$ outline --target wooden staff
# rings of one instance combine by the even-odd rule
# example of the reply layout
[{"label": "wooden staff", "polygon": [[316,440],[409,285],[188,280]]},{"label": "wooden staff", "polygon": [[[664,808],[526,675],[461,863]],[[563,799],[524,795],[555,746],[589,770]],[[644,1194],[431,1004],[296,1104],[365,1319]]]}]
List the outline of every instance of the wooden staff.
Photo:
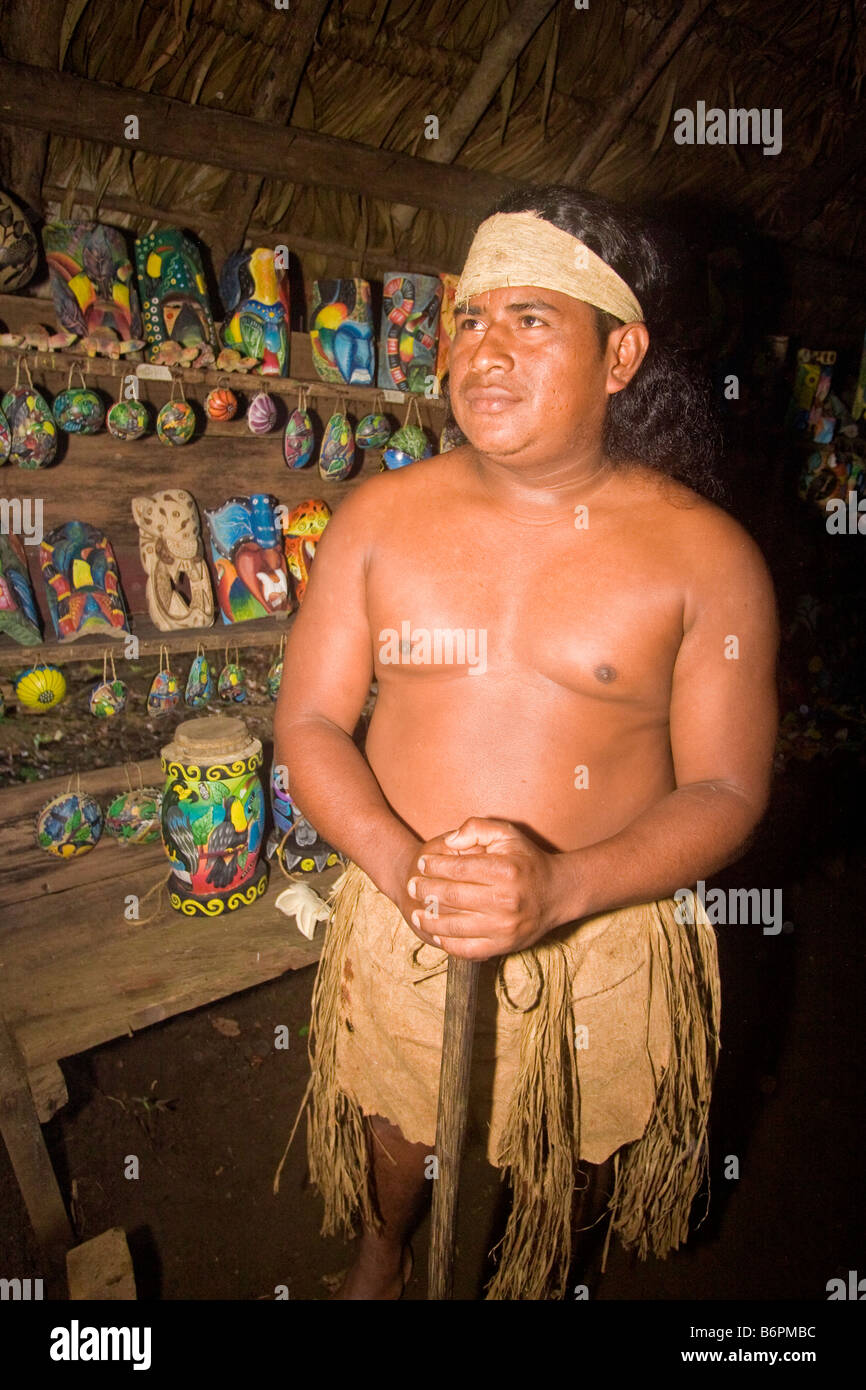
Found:
[{"label": "wooden staff", "polygon": [[438,1103],[436,1146],[438,1173],[433,1192],[429,1265],[428,1296],[429,1300],[448,1300],[452,1299],[459,1176],[465,1136],[479,967],[480,962],[451,956],[448,960],[443,1043]]}]

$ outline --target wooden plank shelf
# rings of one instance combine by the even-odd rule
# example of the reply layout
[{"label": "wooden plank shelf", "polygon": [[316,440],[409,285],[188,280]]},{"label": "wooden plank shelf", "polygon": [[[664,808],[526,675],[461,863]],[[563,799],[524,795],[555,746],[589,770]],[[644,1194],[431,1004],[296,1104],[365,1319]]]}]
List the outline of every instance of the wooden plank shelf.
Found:
[{"label": "wooden plank shelf", "polygon": [[[167,647],[170,653],[194,651],[199,644],[207,651],[224,651],[225,647],[244,649],[258,649],[278,646],[282,636],[289,631],[294,614],[281,618],[272,616],[231,625],[225,624],[218,618],[213,627],[162,632],[148,618],[133,614],[132,625],[133,633],[138,639],[138,657],[129,658],[137,661],[141,656],[158,655],[161,646]],[[72,662],[101,660],[107,649],[113,655],[117,667],[125,659],[123,640],[127,634],[117,636],[85,636],[73,642],[46,641],[30,648],[12,642],[4,634],[0,648],[0,671],[13,672],[39,662],[61,665]]]}]

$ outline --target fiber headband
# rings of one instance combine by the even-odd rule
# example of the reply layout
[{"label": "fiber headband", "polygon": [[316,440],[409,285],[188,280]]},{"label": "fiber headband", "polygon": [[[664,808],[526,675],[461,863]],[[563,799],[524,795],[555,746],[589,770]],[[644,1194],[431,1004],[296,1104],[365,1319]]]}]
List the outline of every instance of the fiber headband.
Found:
[{"label": "fiber headband", "polygon": [[612,268],[580,240],[532,212],[496,213],[480,224],[472,243],[456,291],[455,304],[465,305],[476,295],[507,286],[533,286],[554,290],[592,305],[626,322],[643,321],[643,312],[632,290]]}]

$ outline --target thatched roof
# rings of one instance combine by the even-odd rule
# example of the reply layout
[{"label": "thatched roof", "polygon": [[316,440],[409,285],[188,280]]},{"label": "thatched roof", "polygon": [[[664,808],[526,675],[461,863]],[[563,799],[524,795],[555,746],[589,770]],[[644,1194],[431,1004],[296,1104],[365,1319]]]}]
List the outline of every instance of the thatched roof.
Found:
[{"label": "thatched roof", "polygon": [[[519,182],[571,181],[630,203],[677,201],[729,209],[764,234],[864,264],[862,229],[866,184],[861,85],[866,66],[866,13],[854,0],[589,0],[585,11],[564,0],[294,0],[283,10],[269,0],[65,0],[5,0],[0,30],[4,59],[131,90],[126,109],[137,112],[141,92],[194,107],[199,115],[234,113],[266,123],[259,137],[266,153],[271,131],[284,127],[474,171]],[[73,106],[64,90],[16,109],[17,82],[6,74],[0,106],[0,178],[47,215],[83,215],[96,207],[101,219],[142,231],[165,219],[197,231],[218,260],[244,241],[285,242],[302,255],[306,275],[355,271],[379,276],[387,263],[457,270],[484,200],[471,207],[456,194],[451,206],[416,206],[427,179],[423,164],[406,165],[406,205],[346,185],[342,147],[333,144],[308,157],[302,181],[220,167],[224,142],[216,127],[211,164],[191,163],[147,146],[155,119],[136,145],[106,123],[79,139],[75,120],[87,117],[88,88],[77,89]],[[750,146],[680,146],[673,140],[674,112],[702,101],[709,106],[782,109],[783,149],[775,157]],[[183,131],[183,108],[171,108],[161,134]],[[438,117],[439,139],[425,140],[425,120]]]}]

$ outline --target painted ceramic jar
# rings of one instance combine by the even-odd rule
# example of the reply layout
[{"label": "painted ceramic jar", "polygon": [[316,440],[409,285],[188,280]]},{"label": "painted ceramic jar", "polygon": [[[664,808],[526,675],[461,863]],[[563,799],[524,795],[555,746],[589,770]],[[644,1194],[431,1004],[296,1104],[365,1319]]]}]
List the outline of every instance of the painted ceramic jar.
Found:
[{"label": "painted ceramic jar", "polygon": [[186,721],[178,725],[173,741],[162,749],[162,766],[166,776],[161,817],[163,840],[172,868],[169,890],[172,907],[188,916],[213,916],[251,904],[265,894],[268,865],[260,858],[265,822],[264,793],[258,770],[263,758],[261,741],[251,736],[242,718],[210,716]]}]

